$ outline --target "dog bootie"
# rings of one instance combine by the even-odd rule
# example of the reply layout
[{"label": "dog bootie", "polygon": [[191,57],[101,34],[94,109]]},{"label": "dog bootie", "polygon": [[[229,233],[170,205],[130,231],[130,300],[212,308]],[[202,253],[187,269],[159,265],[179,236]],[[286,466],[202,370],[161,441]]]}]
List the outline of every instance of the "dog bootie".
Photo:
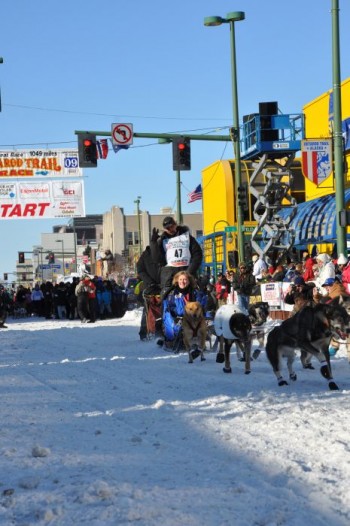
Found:
[{"label": "dog bootie", "polygon": [[219,353],[221,352],[217,353],[216,358],[216,363],[224,363],[225,358],[224,357],[224,353]]},{"label": "dog bootie", "polygon": [[262,351],[258,348],[254,350],[252,356],[255,361],[259,356],[261,352]]},{"label": "dog bootie", "polygon": [[201,355],[201,351],[198,349],[194,349],[196,350],[191,351],[191,355],[193,360],[194,360],[200,356]]}]

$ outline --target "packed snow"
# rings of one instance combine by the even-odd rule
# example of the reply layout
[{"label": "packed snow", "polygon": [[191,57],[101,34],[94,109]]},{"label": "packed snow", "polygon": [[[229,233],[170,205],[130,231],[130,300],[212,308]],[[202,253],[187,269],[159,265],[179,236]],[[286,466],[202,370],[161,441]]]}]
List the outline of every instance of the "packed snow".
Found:
[{"label": "packed snow", "polygon": [[341,390],[330,391],[316,364],[316,371],[303,370],[298,357],[296,363],[297,381],[286,387],[279,387],[264,352],[252,364],[252,374],[244,375],[244,366],[232,353],[233,374],[224,374],[208,346],[206,361],[195,360],[190,366],[186,353],[174,354],[159,347],[154,340],[139,341],[140,311],[128,311],[124,318],[102,321],[89,325],[75,321],[45,320],[41,318],[8,319],[8,329],[1,329],[0,382],[2,425],[0,431],[0,524],[21,526],[50,525],[224,526],[348,526],[350,522],[350,460],[349,421],[350,369],[344,348],[332,360],[334,376]]}]

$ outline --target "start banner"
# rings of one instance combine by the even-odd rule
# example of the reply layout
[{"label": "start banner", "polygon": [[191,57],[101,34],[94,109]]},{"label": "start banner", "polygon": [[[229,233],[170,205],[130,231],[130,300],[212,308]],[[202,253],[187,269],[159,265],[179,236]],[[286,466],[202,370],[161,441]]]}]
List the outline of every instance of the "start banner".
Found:
[{"label": "start banner", "polygon": [[80,180],[69,181],[65,180],[60,181],[30,182],[0,182],[0,219],[39,219],[60,218],[85,217],[84,182]]},{"label": "start banner", "polygon": [[80,177],[83,175],[82,170],[79,166],[78,149],[73,149],[69,150],[63,149],[43,150],[27,150],[5,151],[0,151],[0,178],[17,178],[21,177],[30,178],[45,178]]}]

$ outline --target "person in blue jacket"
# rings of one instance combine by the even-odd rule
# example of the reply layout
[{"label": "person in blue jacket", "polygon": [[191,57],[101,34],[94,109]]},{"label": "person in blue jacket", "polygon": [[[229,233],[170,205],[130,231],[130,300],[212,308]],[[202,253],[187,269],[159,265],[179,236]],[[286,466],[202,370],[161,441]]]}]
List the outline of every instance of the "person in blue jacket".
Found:
[{"label": "person in blue jacket", "polygon": [[[179,320],[184,314],[185,306],[188,301],[199,301],[205,311],[207,299],[207,295],[199,289],[193,276],[186,271],[181,271],[174,275],[171,289],[163,300],[163,330],[166,342],[172,342],[179,333],[181,326]],[[163,341],[156,342],[160,345],[164,343]]]}]

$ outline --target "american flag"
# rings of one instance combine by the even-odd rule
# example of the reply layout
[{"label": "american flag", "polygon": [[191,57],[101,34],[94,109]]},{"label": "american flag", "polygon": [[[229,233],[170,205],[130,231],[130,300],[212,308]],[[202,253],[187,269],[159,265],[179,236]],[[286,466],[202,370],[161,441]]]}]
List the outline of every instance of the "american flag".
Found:
[{"label": "american flag", "polygon": [[195,190],[189,193],[188,196],[188,203],[191,203],[196,201],[202,199],[202,188],[200,183],[195,189]]}]

